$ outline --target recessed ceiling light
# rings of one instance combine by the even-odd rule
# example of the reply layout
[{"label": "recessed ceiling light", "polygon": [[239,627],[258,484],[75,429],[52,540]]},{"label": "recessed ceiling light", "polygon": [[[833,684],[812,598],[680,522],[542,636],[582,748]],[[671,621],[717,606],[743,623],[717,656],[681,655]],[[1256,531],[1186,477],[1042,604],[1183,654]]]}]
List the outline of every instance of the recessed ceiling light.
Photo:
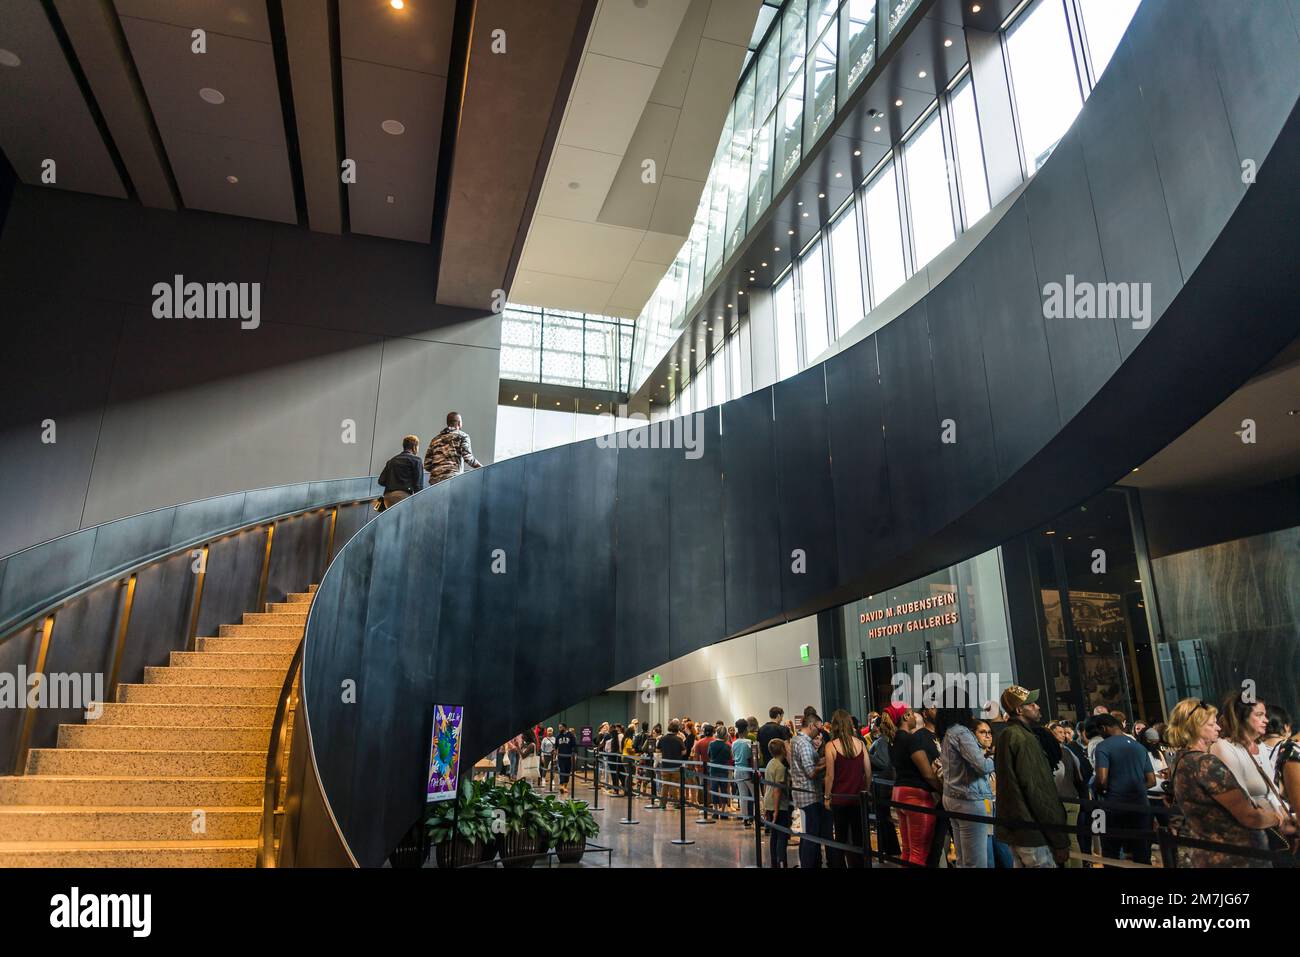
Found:
[{"label": "recessed ceiling light", "polygon": [[875,126],[874,125],[873,131],[877,133],[881,131],[881,127],[879,125]]},{"label": "recessed ceiling light", "polygon": [[382,122],[381,127],[383,131],[391,135],[402,135],[405,131],[405,125],[399,121],[390,119]]},{"label": "recessed ceiling light", "polygon": [[918,72],[918,78],[924,79],[927,75],[927,71],[922,70]]},{"label": "recessed ceiling light", "polygon": [[728,303],[727,305],[726,303],[726,308],[730,309],[733,308],[733,304]]},{"label": "recessed ceiling light", "polygon": [[781,250],[782,249],[778,246],[773,248],[775,252],[780,252]]},{"label": "recessed ceiling light", "polygon": [[405,5],[404,0],[390,0],[390,6],[395,10],[399,10],[403,9]]},{"label": "recessed ceiling light", "polygon": [[896,107],[901,107],[903,104],[903,100],[901,99],[896,99],[895,104]]},{"label": "recessed ceiling light", "polygon": [[793,229],[789,229],[791,230],[788,230],[788,235],[794,235],[795,231]]},{"label": "recessed ceiling light", "polygon": [[825,197],[825,193],[819,193],[818,196],[819,199],[824,199]]},{"label": "recessed ceiling light", "polygon": [[226,175],[226,181],[230,184],[237,184],[239,181],[237,176],[233,175]]},{"label": "recessed ceiling light", "polygon": [[842,172],[836,172],[835,177],[838,178],[842,178]]},{"label": "recessed ceiling light", "polygon": [[199,95],[201,99],[210,104],[215,105],[219,105],[225,102],[226,98],[218,89],[204,87],[199,90]]},{"label": "recessed ceiling light", "polygon": [[[745,294],[744,290],[738,290],[737,294],[742,296]],[[751,281],[753,281],[752,278],[751,276]]]},{"label": "recessed ceiling light", "polygon": [[691,353],[693,353],[695,352],[695,348],[691,348]]},{"label": "recessed ceiling light", "polygon": [[0,48],[0,66],[11,67],[17,67],[21,65],[21,60],[16,54],[9,50]]},{"label": "recessed ceiling light", "polygon": [[862,150],[858,149],[854,151],[853,155],[856,157],[861,156],[861,151]]},{"label": "recessed ceiling light", "polygon": [[600,410],[602,406],[599,402],[595,407],[596,410]]},{"label": "recessed ceiling light", "polygon": [[944,48],[948,48],[952,46],[953,42],[951,39],[945,39],[944,44]]},{"label": "recessed ceiling light", "polygon": [[807,212],[805,212],[802,214],[804,218],[808,218],[809,217],[809,213]]},{"label": "recessed ceiling light", "polygon": [[568,184],[568,188],[572,190],[576,190],[580,188],[580,183],[576,181],[570,181]]},{"label": "recessed ceiling light", "polygon": [[981,11],[982,7],[978,4],[974,4],[971,8],[971,12],[977,14]]},{"label": "recessed ceiling light", "polygon": [[395,197],[391,194],[386,194],[386,203],[390,205],[395,204]]},{"label": "recessed ceiling light", "polygon": [[761,262],[761,267],[765,267],[764,268],[768,266],[768,263],[766,262]]},{"label": "recessed ceiling light", "polygon": [[803,207],[803,201],[798,201],[796,205],[801,207],[802,205]]},{"label": "recessed ceiling light", "polygon": [[516,394],[512,397],[512,401],[518,401],[520,395]]}]

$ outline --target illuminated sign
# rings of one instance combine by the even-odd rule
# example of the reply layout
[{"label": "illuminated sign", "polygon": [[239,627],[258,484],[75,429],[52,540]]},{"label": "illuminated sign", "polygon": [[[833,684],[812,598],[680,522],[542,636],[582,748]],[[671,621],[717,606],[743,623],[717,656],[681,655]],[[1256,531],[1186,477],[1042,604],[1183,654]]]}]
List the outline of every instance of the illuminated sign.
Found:
[{"label": "illuminated sign", "polygon": [[[943,592],[930,597],[859,614],[860,625],[875,622],[887,622],[868,628],[868,638],[872,639],[956,624],[959,620],[956,605],[957,597],[955,592]],[[954,606],[950,609],[938,614],[896,622],[888,619],[915,614],[946,606]]]}]

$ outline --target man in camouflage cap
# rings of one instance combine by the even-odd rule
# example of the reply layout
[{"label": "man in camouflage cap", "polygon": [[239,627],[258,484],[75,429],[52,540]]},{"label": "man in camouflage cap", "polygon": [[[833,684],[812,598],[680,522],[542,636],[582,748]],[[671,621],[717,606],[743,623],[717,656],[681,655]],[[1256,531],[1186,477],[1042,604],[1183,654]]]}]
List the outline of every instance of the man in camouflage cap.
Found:
[{"label": "man in camouflage cap", "polygon": [[454,411],[447,414],[446,427],[431,440],[424,457],[424,468],[430,475],[429,482],[431,486],[459,474],[462,469],[462,461],[470,468],[479,469],[482,464],[473,455],[469,435],[462,430],[462,420],[459,413]]}]

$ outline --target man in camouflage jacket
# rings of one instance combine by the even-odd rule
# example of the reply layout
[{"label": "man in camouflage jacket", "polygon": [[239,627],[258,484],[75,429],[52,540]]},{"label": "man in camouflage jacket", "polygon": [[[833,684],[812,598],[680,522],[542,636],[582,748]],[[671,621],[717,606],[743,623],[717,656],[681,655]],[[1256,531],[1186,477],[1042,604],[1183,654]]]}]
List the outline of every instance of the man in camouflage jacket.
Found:
[{"label": "man in camouflage jacket", "polygon": [[481,464],[473,455],[469,435],[461,429],[462,421],[459,412],[449,412],[446,418],[447,426],[431,440],[424,457],[424,468],[429,474],[429,486],[434,485],[460,473],[463,461],[469,468],[480,468]]}]

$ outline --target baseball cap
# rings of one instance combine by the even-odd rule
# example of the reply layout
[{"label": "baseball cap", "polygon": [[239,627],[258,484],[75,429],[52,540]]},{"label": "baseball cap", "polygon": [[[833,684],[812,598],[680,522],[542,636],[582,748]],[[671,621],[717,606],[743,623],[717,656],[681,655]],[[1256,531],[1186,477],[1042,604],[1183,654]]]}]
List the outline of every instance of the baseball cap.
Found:
[{"label": "baseball cap", "polygon": [[1039,695],[1039,690],[1029,690],[1017,685],[1013,685],[1005,689],[1001,696],[1001,702],[1002,710],[1008,714],[1014,714],[1018,708],[1026,704],[1037,702]]}]

